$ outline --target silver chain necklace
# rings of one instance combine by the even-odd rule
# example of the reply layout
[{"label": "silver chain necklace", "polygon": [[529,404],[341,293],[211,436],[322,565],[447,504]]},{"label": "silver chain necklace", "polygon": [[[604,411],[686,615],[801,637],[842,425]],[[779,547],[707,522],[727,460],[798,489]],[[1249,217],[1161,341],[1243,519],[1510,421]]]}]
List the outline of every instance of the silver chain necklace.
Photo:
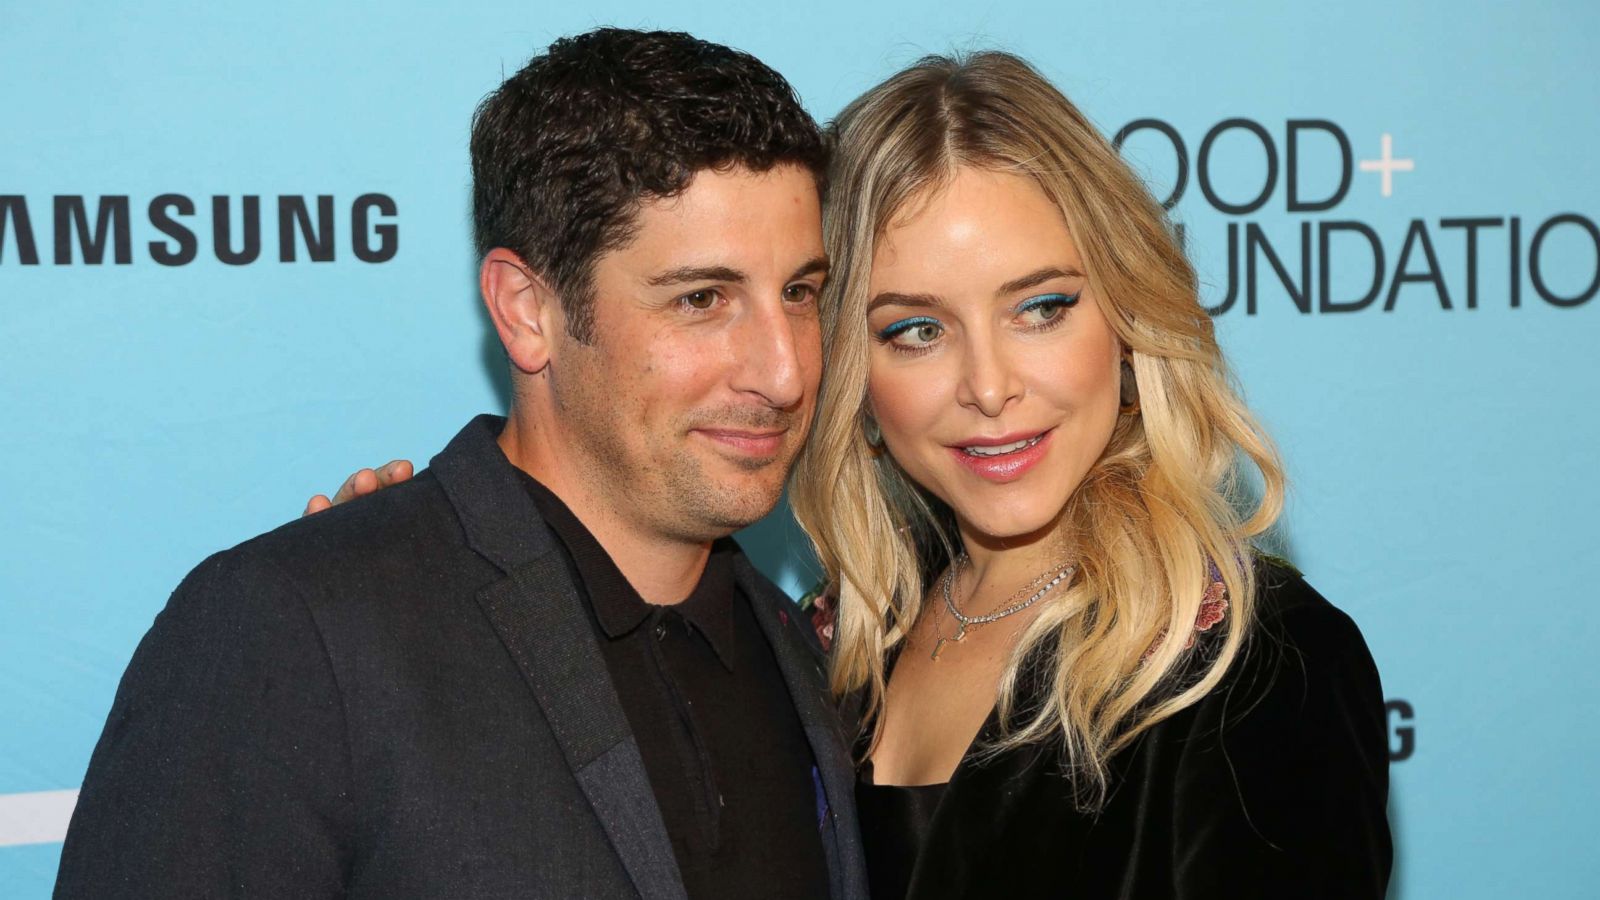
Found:
[{"label": "silver chain necklace", "polygon": [[[939,636],[930,658],[938,660],[945,643],[961,643],[970,627],[991,623],[1020,612],[1032,606],[1062,582],[1071,576],[1076,569],[1076,564],[1067,564],[1050,577],[1048,571],[1034,580],[1013,595],[1013,599],[1049,578],[1038,590],[1023,600],[999,611],[977,616],[967,616],[959,610],[952,595],[953,581],[968,562],[964,553],[951,566],[943,579],[942,593],[945,606],[958,623],[956,633],[949,639]],[[934,629],[938,635],[937,623]]]}]

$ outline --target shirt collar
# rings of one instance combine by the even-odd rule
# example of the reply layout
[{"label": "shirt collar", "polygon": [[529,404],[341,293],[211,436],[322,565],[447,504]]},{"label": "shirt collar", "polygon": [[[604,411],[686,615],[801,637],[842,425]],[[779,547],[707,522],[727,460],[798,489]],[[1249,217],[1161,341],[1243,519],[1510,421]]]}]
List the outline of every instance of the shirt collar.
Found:
[{"label": "shirt collar", "polygon": [[740,550],[731,538],[722,538],[713,543],[702,577],[688,598],[673,608],[703,635],[725,668],[730,671],[734,670],[736,653],[735,603],[744,602],[735,579],[733,560]]},{"label": "shirt collar", "polygon": [[657,606],[645,602],[590,531],[555,493],[525,472],[520,472],[540,514],[568,550],[601,631],[612,640],[628,635],[657,613],[674,610],[706,639],[725,668],[733,671],[735,655],[734,603],[740,599],[732,562],[740,550],[731,538],[715,540],[700,580],[685,600],[674,606]]}]

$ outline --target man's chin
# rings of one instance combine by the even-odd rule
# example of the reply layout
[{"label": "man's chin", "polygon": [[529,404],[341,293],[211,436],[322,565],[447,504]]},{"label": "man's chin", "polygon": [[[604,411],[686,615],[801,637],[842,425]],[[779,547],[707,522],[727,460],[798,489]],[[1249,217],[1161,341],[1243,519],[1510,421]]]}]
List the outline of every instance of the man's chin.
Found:
[{"label": "man's chin", "polygon": [[692,465],[680,465],[671,483],[683,537],[693,532],[696,540],[710,540],[730,535],[760,520],[775,508],[781,498],[785,480],[794,453],[786,446],[781,453],[765,456],[730,454],[702,449],[693,455]]},{"label": "man's chin", "polygon": [[702,461],[708,473],[716,473],[720,471],[725,478],[743,480],[753,474],[777,470],[779,481],[792,462],[795,455],[793,448],[786,446],[779,447],[776,451],[768,453],[754,453],[715,445],[703,451]]},{"label": "man's chin", "polygon": [[781,482],[771,487],[721,493],[714,497],[707,497],[703,503],[697,503],[690,512],[691,519],[702,533],[700,540],[712,540],[730,535],[758,522],[775,508],[782,495]]},{"label": "man's chin", "polygon": [[741,473],[752,475],[768,472],[777,472],[780,477],[787,471],[790,460],[789,456],[774,456],[765,458],[749,457],[737,457],[726,460],[730,467]]}]

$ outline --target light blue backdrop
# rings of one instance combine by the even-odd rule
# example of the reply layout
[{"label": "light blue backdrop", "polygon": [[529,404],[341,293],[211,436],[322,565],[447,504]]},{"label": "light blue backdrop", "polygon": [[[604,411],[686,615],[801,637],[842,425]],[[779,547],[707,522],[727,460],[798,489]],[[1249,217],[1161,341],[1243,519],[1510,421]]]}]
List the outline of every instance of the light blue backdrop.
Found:
[{"label": "light blue backdrop", "polygon": [[[402,455],[423,462],[474,412],[499,408],[497,361],[478,311],[468,221],[467,122],[477,100],[552,38],[603,23],[680,28],[752,51],[788,75],[820,118],[901,64],[950,47],[1004,46],[1037,62],[1110,134],[1141,118],[1161,119],[1184,141],[1188,186],[1176,207],[1214,303],[1229,292],[1228,228],[1243,246],[1253,224],[1297,282],[1304,223],[1315,264],[1320,227],[1347,221],[1370,227],[1385,256],[1379,297],[1358,313],[1300,312],[1258,247],[1256,314],[1248,315],[1245,285],[1219,323],[1246,394],[1282,445],[1295,483],[1285,540],[1312,582],[1359,621],[1380,664],[1388,696],[1409,703],[1411,758],[1394,763],[1395,898],[1592,898],[1600,880],[1595,657],[1600,618],[1588,580],[1596,565],[1599,299],[1562,309],[1540,297],[1530,271],[1534,234],[1555,215],[1536,257],[1548,293],[1580,297],[1600,268],[1587,223],[1600,217],[1600,80],[1592,68],[1600,7],[1578,2],[1508,5],[1360,1],[1304,7],[1279,3],[729,3],[439,4],[393,0],[379,4],[49,4],[0,2],[0,195],[12,195],[0,245],[0,686],[0,897],[47,896],[66,808],[79,782],[126,659],[173,586],[201,557],[296,516],[304,499],[359,466]],[[1276,149],[1277,185],[1258,211],[1225,215],[1202,195],[1199,156],[1208,129],[1235,117],[1261,124]],[[1353,156],[1347,194],[1329,211],[1287,210],[1287,121],[1326,119],[1346,134]],[[56,196],[128,196],[130,263],[55,262]],[[1267,153],[1251,131],[1233,126],[1212,141],[1204,174],[1222,203],[1246,203],[1267,181]],[[277,196],[334,197],[333,262],[279,262]],[[231,197],[237,243],[242,196],[261,196],[261,259],[224,266],[211,251],[211,197]],[[194,200],[198,259],[180,267],[155,262],[149,201],[171,192]],[[369,192],[393,198],[399,249],[384,263],[355,258],[350,204]],[[1359,299],[1372,281],[1373,249],[1345,225],[1329,238],[1331,299]],[[1304,200],[1328,198],[1341,179],[1338,146],[1328,132],[1302,132],[1296,180]],[[1405,281],[1383,311],[1412,220],[1425,232],[1453,308],[1424,280]],[[776,518],[754,530],[752,553],[790,589],[811,578],[781,544],[789,529]],[[1178,176],[1173,143],[1145,128],[1125,148],[1163,195]],[[1444,222],[1470,216],[1502,220],[1477,230],[1477,304],[1467,309],[1467,230]],[[1361,160],[1381,160],[1384,134],[1397,161],[1389,196]],[[25,201],[40,262],[24,265],[16,212]],[[1429,256],[1414,236],[1404,272],[1425,275]]]}]

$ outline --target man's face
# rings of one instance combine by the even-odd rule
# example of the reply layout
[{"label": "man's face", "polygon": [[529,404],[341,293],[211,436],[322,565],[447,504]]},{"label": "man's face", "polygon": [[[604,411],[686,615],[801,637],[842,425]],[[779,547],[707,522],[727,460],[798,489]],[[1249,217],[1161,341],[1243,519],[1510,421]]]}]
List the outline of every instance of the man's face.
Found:
[{"label": "man's face", "polygon": [[552,345],[549,371],[555,413],[586,490],[633,528],[678,540],[700,542],[724,536],[759,519],[777,503],[789,465],[807,436],[818,388],[821,356],[817,300],[826,272],[818,194],[812,174],[797,166],[780,166],[761,174],[742,168],[700,172],[681,195],[646,203],[638,214],[635,237],[627,246],[598,258],[594,266],[594,340],[587,345],[561,331]]}]

